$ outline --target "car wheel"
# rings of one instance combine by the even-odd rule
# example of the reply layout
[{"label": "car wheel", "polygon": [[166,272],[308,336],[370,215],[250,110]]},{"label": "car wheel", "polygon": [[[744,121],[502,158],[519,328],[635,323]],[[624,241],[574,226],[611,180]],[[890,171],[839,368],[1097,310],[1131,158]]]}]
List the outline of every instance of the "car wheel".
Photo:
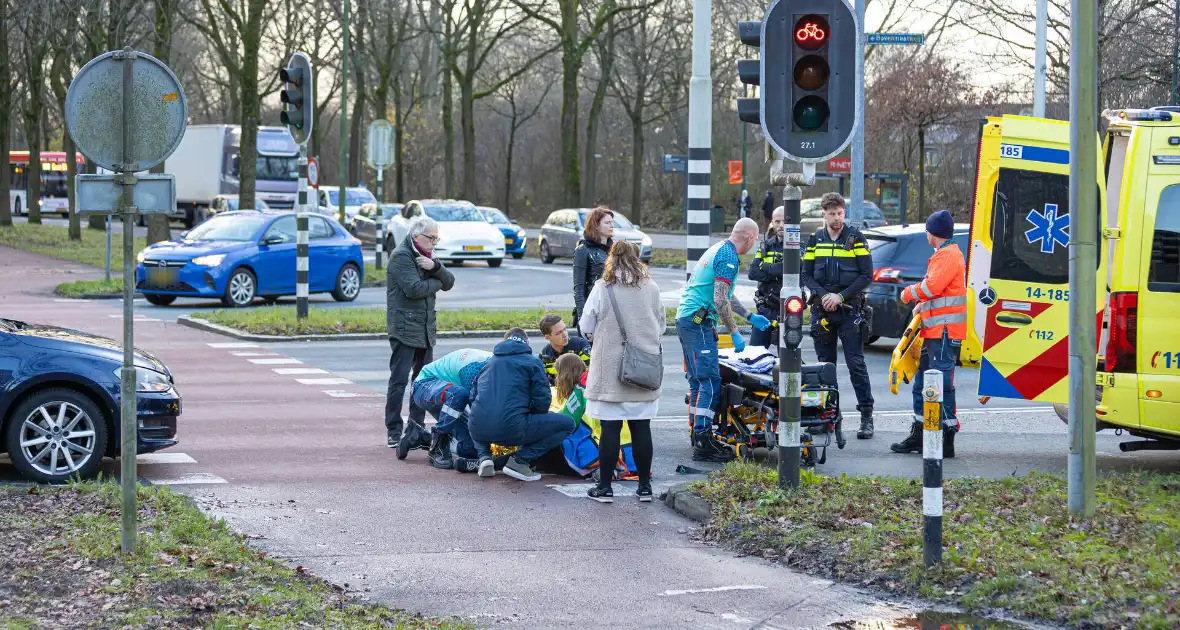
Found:
[{"label": "car wheel", "polygon": [[487,261],[489,268],[497,268],[501,266],[503,262],[502,258],[498,259],[490,259]]},{"label": "car wheel", "polygon": [[155,294],[145,294],[145,297],[149,303],[158,306],[167,306],[171,304],[176,300],[176,296]]},{"label": "car wheel", "polygon": [[230,307],[242,307],[249,306],[256,296],[257,286],[255,275],[247,269],[239,268],[234,271],[227,282],[225,294],[222,299],[223,304]]},{"label": "car wheel", "polygon": [[262,296],[263,301],[267,305],[272,305],[276,304],[279,300],[279,296]]},{"label": "car wheel", "polygon": [[24,477],[42,483],[59,483],[74,478],[91,478],[98,472],[107,445],[107,425],[101,410],[86,396],[70,389],[49,389],[33,395],[20,404],[12,413],[5,437],[6,447],[13,464]]},{"label": "car wheel", "polygon": [[543,264],[552,264],[555,258],[551,255],[547,241],[542,241],[539,248],[539,253],[540,259]]},{"label": "car wheel", "polygon": [[358,269],[353,263],[348,263],[341,267],[338,273],[335,288],[332,293],[333,298],[337,301],[342,302],[350,302],[355,300],[359,294],[361,287],[361,277]]},{"label": "car wheel", "polygon": [[1053,406],[1054,411],[1062,422],[1068,424],[1068,405],[1061,403],[1054,403]]},{"label": "car wheel", "polygon": [[513,253],[512,256],[514,259],[519,260],[523,258],[524,256],[524,252],[516,252],[518,253]]},{"label": "car wheel", "polygon": [[450,265],[454,267],[460,267],[464,265],[464,260],[459,259],[455,259],[450,261]]},{"label": "car wheel", "polygon": [[874,343],[880,339],[880,335],[870,335],[867,340],[866,345],[870,345]]}]

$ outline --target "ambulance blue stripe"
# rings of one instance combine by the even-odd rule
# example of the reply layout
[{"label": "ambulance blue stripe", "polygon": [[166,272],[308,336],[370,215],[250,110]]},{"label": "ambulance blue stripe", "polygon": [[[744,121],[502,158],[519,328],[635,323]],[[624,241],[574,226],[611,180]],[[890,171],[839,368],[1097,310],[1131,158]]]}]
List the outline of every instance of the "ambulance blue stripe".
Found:
[{"label": "ambulance blue stripe", "polygon": [[[1035,161],[1049,163],[1064,164],[1069,165],[1069,151],[1065,150],[1023,145],[1012,145],[1021,147],[1021,155],[1019,159],[1026,161]],[[1013,157],[1010,155],[1006,155],[1001,151],[1001,157]]]}]

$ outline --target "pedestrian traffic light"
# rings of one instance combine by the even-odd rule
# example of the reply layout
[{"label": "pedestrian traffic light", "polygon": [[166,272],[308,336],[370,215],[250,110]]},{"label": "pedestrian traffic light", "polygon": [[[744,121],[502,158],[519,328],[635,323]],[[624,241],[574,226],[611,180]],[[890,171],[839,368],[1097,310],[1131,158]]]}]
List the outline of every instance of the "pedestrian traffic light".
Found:
[{"label": "pedestrian traffic light", "polygon": [[[761,70],[760,61],[755,59],[741,59],[736,62],[739,79],[744,84],[756,86],[760,86]],[[761,124],[760,104],[761,97],[737,99],[737,108],[739,119],[744,122],[755,124]],[[762,22],[756,21],[744,21],[738,23],[739,39],[746,45],[761,48],[762,28]]]},{"label": "pedestrian traffic light", "polygon": [[798,347],[802,339],[804,301],[800,295],[792,295],[786,299],[785,306],[785,324],[783,328],[784,340],[788,347]]},{"label": "pedestrian traffic light", "polygon": [[304,144],[311,134],[315,103],[313,74],[310,61],[306,54],[297,52],[290,59],[287,66],[279,70],[280,79],[284,85],[279,97],[283,105],[280,120],[289,130],[299,144]]},{"label": "pedestrian traffic light", "polygon": [[859,119],[856,85],[857,23],[852,9],[846,0],[775,0],[768,9],[761,33],[761,122],[769,142],[789,159],[800,162],[820,162],[839,154],[849,143]]}]

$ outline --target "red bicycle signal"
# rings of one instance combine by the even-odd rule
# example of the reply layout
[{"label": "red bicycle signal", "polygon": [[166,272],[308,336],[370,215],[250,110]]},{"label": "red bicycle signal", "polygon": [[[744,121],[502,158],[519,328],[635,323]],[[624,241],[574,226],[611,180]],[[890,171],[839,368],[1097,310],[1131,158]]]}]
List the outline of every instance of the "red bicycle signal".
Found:
[{"label": "red bicycle signal", "polygon": [[801,44],[806,43],[810,40],[817,42],[822,42],[826,37],[826,33],[816,24],[812,22],[807,22],[803,27],[796,31],[796,38]]},{"label": "red bicycle signal", "polygon": [[830,31],[829,23],[822,15],[807,15],[796,21],[794,38],[797,45],[806,50],[811,51],[817,50],[827,42]]}]

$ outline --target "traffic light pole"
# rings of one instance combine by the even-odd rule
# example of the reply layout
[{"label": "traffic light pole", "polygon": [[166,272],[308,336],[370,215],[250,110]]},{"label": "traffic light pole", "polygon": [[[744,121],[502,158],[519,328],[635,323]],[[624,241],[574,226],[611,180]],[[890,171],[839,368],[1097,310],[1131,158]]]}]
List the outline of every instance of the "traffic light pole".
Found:
[{"label": "traffic light pole", "polygon": [[[865,175],[865,133],[862,115],[858,120],[853,136],[851,152],[850,195],[851,224],[859,227],[864,222]],[[866,0],[855,0],[855,10],[857,17],[856,40],[856,71],[855,88],[858,111],[864,112],[865,87],[864,74],[865,43],[864,22]]]},{"label": "traffic light pole", "polygon": [[686,241],[686,277],[690,277],[698,261],[711,244],[710,216],[711,200],[710,176],[711,166],[711,116],[713,104],[712,97],[711,62],[712,0],[693,0],[693,18],[691,64],[691,75],[689,91],[688,164],[686,194],[687,236]]},{"label": "traffic light pole", "polygon": [[297,220],[296,280],[297,320],[305,320],[308,315],[309,289],[309,259],[308,206],[307,192],[308,184],[308,162],[306,144],[301,144],[298,165]]}]

